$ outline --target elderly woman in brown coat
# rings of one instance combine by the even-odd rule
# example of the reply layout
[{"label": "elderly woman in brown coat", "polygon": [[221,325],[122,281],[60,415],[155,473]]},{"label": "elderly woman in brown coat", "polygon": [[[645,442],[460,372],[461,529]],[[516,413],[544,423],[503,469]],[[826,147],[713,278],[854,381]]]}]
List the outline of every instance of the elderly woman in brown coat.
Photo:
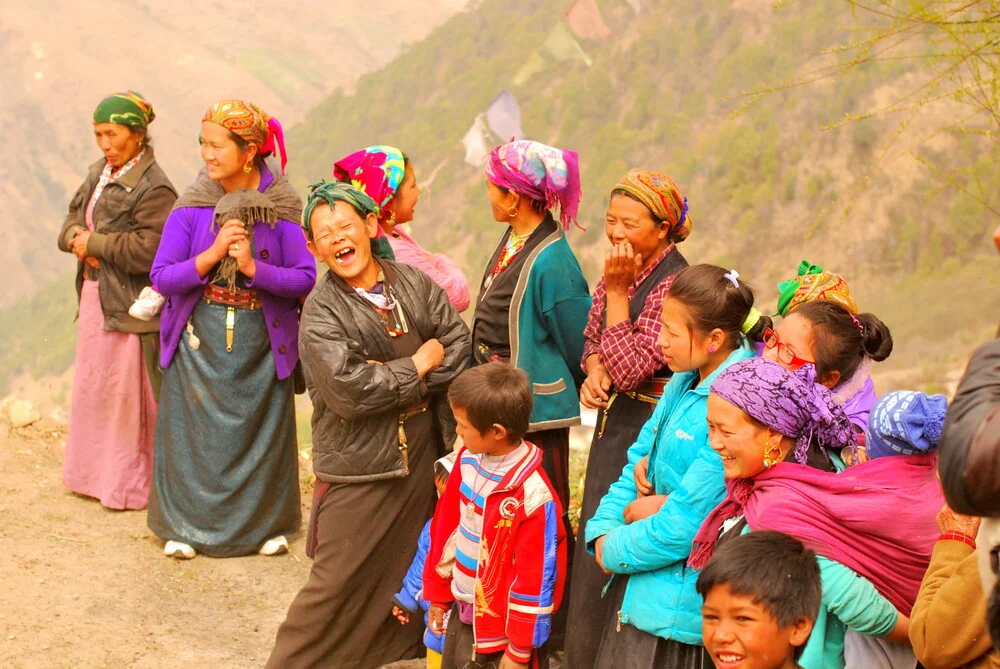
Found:
[{"label": "elderly woman in brown coat", "polygon": [[100,500],[103,505],[116,510],[146,508],[150,481],[157,404],[154,391],[159,377],[157,359],[159,320],[139,321],[127,312],[149,281],[149,270],[158,247],[164,223],[177,197],[174,187],[156,161],[148,136],[148,126],[154,117],[152,106],[134,91],[112,94],[100,102],[93,115],[95,138],[105,157],[93,164],[70,204],[68,214],[58,237],[58,248],[76,256],[79,306],[75,375],[63,475],[64,484],[73,492]]}]

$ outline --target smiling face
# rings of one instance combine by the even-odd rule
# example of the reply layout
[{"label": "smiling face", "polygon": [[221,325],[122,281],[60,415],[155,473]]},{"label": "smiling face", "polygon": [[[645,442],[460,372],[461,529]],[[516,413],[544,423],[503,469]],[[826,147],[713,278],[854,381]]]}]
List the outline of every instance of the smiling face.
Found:
[{"label": "smiling face", "polygon": [[702,611],[702,630],[703,642],[718,669],[793,669],[797,666],[794,655],[796,647],[804,645],[808,639],[813,625],[812,621],[805,619],[783,628],[779,626],[778,621],[766,608],[751,596],[735,594],[727,583],[715,585],[706,595]]},{"label": "smiling face", "polygon": [[415,208],[421,192],[416,180],[414,171],[411,163],[406,163],[405,174],[403,181],[400,184],[393,199],[393,210],[396,214],[395,219],[395,224],[404,224],[413,221]]},{"label": "smiling face", "polygon": [[666,240],[669,228],[654,221],[648,207],[629,197],[618,194],[612,196],[606,213],[606,234],[612,245],[619,245],[627,242],[631,244],[636,253],[641,254],[644,265],[657,257],[668,244]]},{"label": "smiling face", "polygon": [[216,181],[226,180],[240,173],[248,162],[252,162],[257,153],[257,147],[253,144],[248,144],[245,150],[241,150],[230,134],[230,131],[221,125],[208,121],[203,121],[200,139],[201,149],[201,156],[208,170],[209,177]]},{"label": "smiling face", "polygon": [[94,124],[95,139],[111,168],[120,168],[137,155],[141,148],[142,135],[134,132],[127,126],[115,123],[106,122]]},{"label": "smiling face", "polygon": [[[794,356],[809,362],[815,361],[814,342],[814,333],[812,325],[806,318],[792,313],[785,317],[774,329],[782,346],[791,351]],[[787,363],[779,358],[778,346],[771,348],[765,348],[762,357],[777,363],[786,369],[794,372],[799,367]]]},{"label": "smiling face", "polygon": [[376,235],[378,223],[374,213],[363,219],[350,204],[338,200],[333,208],[325,204],[316,207],[309,218],[313,238],[307,241],[307,248],[337,275],[345,279],[350,285],[367,289],[374,285],[379,269],[371,253],[371,240]]},{"label": "smiling face", "polygon": [[[707,402],[707,420],[709,428],[709,445],[722,459],[725,479],[739,479],[752,478],[765,470],[764,460],[767,443],[768,431],[753,424],[745,412],[713,392],[709,396]],[[779,440],[774,440],[779,449],[772,455],[775,461],[780,461],[782,454]]]}]

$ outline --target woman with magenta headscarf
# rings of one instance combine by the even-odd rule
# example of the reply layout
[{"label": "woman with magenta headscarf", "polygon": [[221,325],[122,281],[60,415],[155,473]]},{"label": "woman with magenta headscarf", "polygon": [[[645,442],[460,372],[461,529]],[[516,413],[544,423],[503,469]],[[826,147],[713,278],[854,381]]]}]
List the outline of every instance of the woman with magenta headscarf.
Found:
[{"label": "woman with magenta headscarf", "polygon": [[[568,538],[573,537],[566,514],[569,500],[568,456],[570,426],[580,423],[578,388],[584,378],[579,362],[583,355],[585,327],[591,303],[588,286],[564,232],[576,219],[581,193],[577,153],[525,140],[512,142],[493,149],[486,166],[487,194],[494,220],[507,226],[484,271],[473,322],[473,355],[478,365],[498,359],[524,370],[532,383],[534,404],[526,439],[543,450],[543,468],[561,499]],[[558,205],[561,220],[557,222],[550,211]]]},{"label": "woman with magenta headscarf", "polygon": [[706,564],[717,544],[746,531],[777,530],[797,538],[818,554],[823,584],[823,602],[814,630],[799,663],[806,669],[844,668],[844,640],[848,627],[869,636],[907,643],[908,618],[938,534],[934,519],[943,501],[934,475],[935,459],[920,455],[902,455],[873,459],[836,474],[807,466],[824,461],[818,449],[840,449],[854,444],[852,423],[826,387],[816,383],[812,364],[793,373],[766,359],[753,358],[729,367],[712,384],[707,413],[710,445],[722,459],[728,495],[710,515],[695,538],[688,566],[698,570]]},{"label": "woman with magenta headscarf", "polygon": [[468,282],[459,267],[444,254],[427,252],[401,226],[411,222],[421,192],[416,180],[414,168],[408,156],[399,149],[391,146],[371,146],[344,157],[334,164],[334,176],[338,181],[351,184],[363,191],[375,202],[379,226],[372,246],[384,257],[415,267],[426,274],[445,291],[451,303],[460,313],[468,308],[471,300]]}]

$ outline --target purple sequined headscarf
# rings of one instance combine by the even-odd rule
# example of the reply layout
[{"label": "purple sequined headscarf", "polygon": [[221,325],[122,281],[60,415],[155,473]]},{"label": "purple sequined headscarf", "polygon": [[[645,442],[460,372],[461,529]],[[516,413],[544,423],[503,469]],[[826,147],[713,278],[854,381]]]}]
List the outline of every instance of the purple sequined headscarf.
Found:
[{"label": "purple sequined headscarf", "polygon": [[795,456],[799,463],[805,464],[810,442],[826,449],[839,449],[854,443],[851,423],[841,407],[836,404],[830,391],[816,382],[816,374],[814,365],[806,365],[794,373],[765,358],[751,358],[732,365],[722,372],[712,384],[711,391],[740,409],[759,422],[796,441]]}]

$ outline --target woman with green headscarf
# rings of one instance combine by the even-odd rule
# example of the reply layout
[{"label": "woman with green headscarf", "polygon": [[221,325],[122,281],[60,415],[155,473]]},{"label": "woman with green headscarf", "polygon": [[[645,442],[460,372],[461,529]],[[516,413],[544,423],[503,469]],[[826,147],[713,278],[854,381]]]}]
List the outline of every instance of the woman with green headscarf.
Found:
[{"label": "woman with green headscarf", "polygon": [[94,135],[104,157],[90,166],[88,175],[74,196],[57,241],[59,249],[77,256],[76,284],[79,302],[78,327],[72,407],[63,474],[64,485],[76,493],[97,499],[109,509],[146,509],[150,482],[160,374],[157,364],[159,319],[141,321],[129,315],[129,308],[150,282],[149,273],[166,220],[178,195],[154,157],[147,130],[155,116],[151,105],[138,93],[128,91],[107,96],[93,113]]},{"label": "woman with green headscarf", "polygon": [[347,667],[366,669],[422,655],[422,625],[402,625],[388,613],[393,597],[414,556],[420,531],[432,514],[435,502],[433,466],[455,440],[454,421],[445,395],[450,384],[471,362],[471,335],[444,291],[426,273],[380,256],[372,250],[378,227],[377,204],[364,192],[346,183],[314,184],[303,215],[309,250],[330,268],[304,304],[300,327],[299,349],[314,410],[312,422],[312,459],[316,480],[306,551],[315,561],[308,581],[295,599],[279,632],[268,667]]}]

